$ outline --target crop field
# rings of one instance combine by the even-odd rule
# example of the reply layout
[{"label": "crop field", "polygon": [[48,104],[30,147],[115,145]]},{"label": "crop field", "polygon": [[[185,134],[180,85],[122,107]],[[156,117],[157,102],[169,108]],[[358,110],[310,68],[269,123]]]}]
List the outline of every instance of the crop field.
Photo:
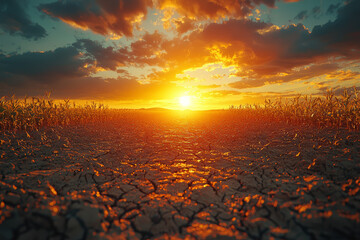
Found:
[{"label": "crop field", "polygon": [[152,109],[148,110],[110,109],[100,104],[76,105],[67,100],[54,102],[50,97],[20,99],[3,97],[0,101],[0,239],[254,239],[360,239],[360,94],[355,90],[336,97],[331,91],[320,97],[301,96],[291,99],[267,100],[263,105],[233,106],[226,110],[202,111]]}]

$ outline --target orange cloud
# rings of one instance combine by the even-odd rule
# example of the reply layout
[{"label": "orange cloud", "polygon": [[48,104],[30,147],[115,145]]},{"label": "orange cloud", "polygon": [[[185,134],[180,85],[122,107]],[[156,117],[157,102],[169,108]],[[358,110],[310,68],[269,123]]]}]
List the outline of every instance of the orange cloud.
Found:
[{"label": "orange cloud", "polygon": [[212,89],[221,87],[221,85],[216,84],[213,84],[209,85],[197,85],[196,87],[199,89]]},{"label": "orange cloud", "polygon": [[289,71],[286,75],[280,75],[264,76],[260,78],[247,78],[241,81],[235,82],[228,85],[234,88],[241,89],[259,87],[269,84],[279,83],[292,82],[290,81],[305,80],[319,76],[336,71],[340,67],[336,64],[320,64],[318,65],[313,65],[309,67],[305,67],[294,70]]},{"label": "orange cloud", "polygon": [[96,0],[79,0],[77,1],[57,1],[52,3],[42,4],[38,7],[40,10],[49,15],[60,19],[66,23],[74,27],[83,29],[84,30],[89,29],[96,33],[104,35],[109,35],[113,37],[125,35],[128,36],[132,36],[133,26],[139,23],[147,14],[147,8],[153,6],[151,0],[136,0],[128,1],[122,0],[118,1]]},{"label": "orange cloud", "polygon": [[183,34],[193,29],[194,29],[196,21],[186,17],[181,17],[183,18],[175,19],[173,21],[175,25],[176,30],[179,34]]},{"label": "orange cloud", "polygon": [[337,72],[327,74],[327,79],[338,79],[340,81],[346,81],[350,80],[359,79],[360,77],[360,73],[355,71],[347,70],[338,70],[340,71],[335,71]]},{"label": "orange cloud", "polygon": [[270,7],[275,7],[275,0],[194,0],[190,1],[186,0],[130,0],[109,1],[105,0],[80,0],[76,1],[64,0],[39,5],[38,9],[51,16],[59,19],[73,27],[85,30],[89,29],[96,33],[110,36],[113,38],[117,38],[121,36],[132,36],[133,27],[138,24],[146,17],[148,8],[155,7],[165,11],[165,15],[163,20],[166,28],[170,28],[171,18],[175,10],[181,17],[185,17],[185,21],[175,22],[177,30],[182,33],[190,29],[193,26],[190,20],[205,20],[210,19],[214,20],[225,17],[236,18],[242,18],[249,15],[256,5],[264,4]]},{"label": "orange cloud", "polygon": [[270,7],[275,7],[275,0],[250,0],[246,1],[232,0],[194,0],[190,1],[186,0],[158,0],[158,4],[160,9],[164,9],[171,8],[176,10],[180,15],[185,16],[192,19],[217,19],[225,17],[230,17],[241,18],[248,15],[254,7],[254,6],[262,3]]},{"label": "orange cloud", "polygon": [[[158,34],[155,46],[161,46],[162,55],[152,61],[159,63],[163,70],[152,73],[148,76],[150,81],[175,81],[177,74],[181,74],[188,69],[195,69],[211,63],[220,62],[225,66],[234,66],[238,71],[232,75],[244,78],[230,86],[241,89],[245,88],[258,87],[268,84],[308,79],[336,71],[348,61],[360,56],[358,43],[357,29],[346,28],[350,22],[357,22],[358,15],[347,14],[351,8],[358,9],[359,5],[355,0],[339,10],[339,17],[335,21],[315,27],[312,33],[302,25],[292,25],[281,28],[271,24],[243,19],[232,19],[218,23],[207,24],[203,29],[198,29],[185,36],[179,36],[169,40]],[[146,47],[151,41],[145,40],[139,41],[134,45]],[[335,34],[338,30],[343,32],[342,37],[326,38]],[[330,59],[337,58],[337,62],[329,64]],[[150,44],[148,49],[155,44]]]}]

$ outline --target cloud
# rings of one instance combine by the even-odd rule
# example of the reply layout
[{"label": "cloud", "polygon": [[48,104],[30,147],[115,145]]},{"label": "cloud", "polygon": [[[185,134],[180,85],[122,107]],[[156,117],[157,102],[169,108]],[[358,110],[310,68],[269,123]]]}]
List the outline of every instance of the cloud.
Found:
[{"label": "cloud", "polygon": [[275,0],[249,0],[245,1],[237,0],[224,0],[220,1],[206,0],[194,0],[190,1],[186,0],[179,0],[175,1],[167,0],[158,0],[158,5],[160,9],[165,9],[170,8],[175,10],[182,16],[189,17],[187,18],[200,20],[209,19],[218,19],[223,17],[227,17],[242,18],[250,14],[252,9],[256,6],[261,4],[265,4],[269,7],[275,7]]},{"label": "cloud", "polygon": [[294,20],[297,20],[302,21],[308,18],[308,12],[305,10],[300,12],[294,17]]},{"label": "cloud", "polygon": [[41,52],[29,52],[21,54],[5,56],[6,55],[0,55],[0,76],[2,76],[0,81],[11,83],[16,81],[28,79],[39,82],[49,82],[58,81],[59,79],[66,78],[80,77],[89,74],[89,70],[84,67],[87,64],[92,64],[91,60],[82,58],[80,52],[74,47],[66,47],[58,48],[53,51]]},{"label": "cloud", "polygon": [[188,32],[189,31],[194,29],[196,21],[186,17],[181,17],[183,18],[175,19],[173,21],[175,25],[176,30],[178,33],[179,34],[183,34]]},{"label": "cloud", "polygon": [[233,66],[237,71],[234,76],[242,77],[243,80],[231,86],[237,88],[245,88],[258,87],[268,84],[279,82],[288,82],[320,76],[338,69],[341,63],[345,64],[353,59],[358,59],[360,55],[359,34],[360,16],[355,12],[360,9],[357,1],[351,1],[339,10],[338,18],[326,24],[316,26],[312,33],[301,24],[282,27],[262,22],[256,22],[245,19],[231,19],[227,21],[207,24],[203,29],[196,30],[185,36],[179,36],[171,40],[162,39],[161,47],[164,52],[161,56],[164,69],[148,76],[150,80],[169,79],[176,79],[176,75],[190,68],[195,69],[209,63],[221,62],[225,66]]},{"label": "cloud", "polygon": [[196,87],[199,89],[212,89],[221,87],[221,85],[216,84],[213,84],[209,85],[197,85]]},{"label": "cloud", "polygon": [[202,32],[197,32],[190,35],[189,39],[196,41],[195,39],[201,39],[205,47],[210,50],[214,58],[218,59],[223,62],[237,65],[241,71],[247,75],[251,74],[258,77],[265,75],[272,75],[280,73],[288,73],[294,68],[324,61],[334,57],[341,61],[356,59],[360,56],[360,16],[357,12],[360,11],[360,1],[352,1],[340,9],[337,19],[322,25],[315,26],[312,32],[305,28],[302,24],[289,26],[281,28],[270,24],[259,22],[253,22],[245,19],[231,20],[221,23],[213,23],[206,26]]},{"label": "cloud", "polygon": [[163,47],[164,42],[166,42],[166,38],[161,34],[156,31],[150,34],[146,32],[142,38],[132,43],[131,44],[129,53],[129,61],[133,64],[139,66],[144,66],[145,64],[153,66],[156,65],[164,66],[164,59],[162,59],[163,54],[165,53]]},{"label": "cloud", "polygon": [[275,8],[275,0],[224,0],[220,1],[208,0],[179,0],[175,1],[167,0],[121,0],[117,1],[97,0],[80,0],[76,1],[66,0],[38,5],[38,9],[51,16],[60,19],[71,26],[85,30],[89,29],[96,33],[103,35],[118,36],[132,36],[133,29],[147,14],[147,8],[154,7],[164,10],[170,9],[176,11],[181,17],[185,17],[185,21],[177,22],[176,28],[181,32],[187,32],[192,25],[190,20],[204,20],[211,19],[215,20],[224,17],[242,18],[249,15],[254,8],[260,4],[264,4],[269,7]]},{"label": "cloud", "polygon": [[22,0],[0,0],[0,27],[3,31],[12,35],[19,35],[25,38],[30,39],[37,39],[45,37],[47,35],[46,31],[43,27],[38,24],[31,21],[28,15],[24,10],[24,6],[26,6],[26,2]]},{"label": "cloud", "polygon": [[[256,22],[245,19],[231,19],[227,21],[205,25],[203,29],[198,29],[185,36],[179,36],[169,40],[162,38],[160,45],[163,52],[161,56],[163,70],[152,73],[148,77],[150,81],[169,80],[177,79],[176,75],[188,69],[196,69],[206,64],[220,62],[225,66],[232,66],[238,71],[231,75],[241,77],[242,81],[236,82],[231,86],[238,89],[256,87],[279,82],[287,82],[307,79],[329,73],[340,68],[338,64],[359,58],[360,54],[359,38],[358,34],[359,30],[358,24],[360,19],[358,15],[348,9],[359,9],[358,4],[354,1],[341,8],[337,20],[318,26],[311,32],[301,24],[282,27],[262,22]],[[345,33],[336,42],[330,40],[339,32]],[[143,43],[138,42],[141,46]]]},{"label": "cloud", "polygon": [[112,47],[104,47],[95,41],[87,39],[80,39],[70,46],[62,47],[53,50],[42,52],[26,52],[22,54],[14,54],[8,55],[0,54],[0,82],[6,82],[10,84],[27,80],[38,82],[47,83],[82,77],[88,76],[93,73],[104,70],[116,70],[117,66],[122,66],[128,58],[126,49],[115,49]]},{"label": "cloud", "polygon": [[360,15],[358,14],[360,10],[360,1],[354,0],[349,2],[338,10],[338,15],[336,21],[331,21],[321,26],[315,26],[311,34],[312,40],[321,42],[323,44],[327,45],[329,51],[330,51],[335,55],[345,56],[349,58],[358,58],[360,55]]},{"label": "cloud", "polygon": [[202,32],[195,33],[190,35],[191,40],[196,39],[201,40],[207,50],[208,54],[212,56],[215,61],[220,61],[226,64],[240,66],[244,70],[250,70],[255,73],[260,74],[274,74],[278,72],[285,71],[299,65],[311,62],[300,59],[294,56],[287,56],[297,42],[301,35],[309,35],[308,31],[301,25],[295,26],[292,25],[286,28],[277,28],[270,24],[259,22],[253,22],[249,20],[241,19],[239,20],[232,20],[222,23],[213,23],[204,28]]},{"label": "cloud", "polygon": [[303,21],[309,18],[311,12],[311,16],[315,18],[319,17],[320,13],[321,13],[321,9],[320,6],[314,6],[316,7],[312,8],[310,12],[310,13],[307,10],[304,10],[298,13],[294,18],[294,20]]},{"label": "cloud", "polygon": [[[137,64],[142,65],[147,61],[152,58],[153,52],[151,51],[141,53],[146,50],[148,46],[155,45],[162,41],[162,36],[157,33],[152,34],[147,34],[129,49],[125,48],[116,49],[112,47],[104,47],[98,42],[87,39],[80,39],[70,46],[58,48],[52,51],[40,52],[28,52],[21,54],[5,55],[0,53],[0,95],[10,95],[14,94],[18,96],[31,95],[42,95],[47,91],[51,91],[54,98],[61,98],[111,100],[161,99],[172,98],[185,90],[175,84],[163,79],[146,84],[142,84],[138,82],[136,77],[132,76],[126,71],[117,68],[125,65]],[[116,70],[121,77],[115,78],[110,78],[94,77],[92,74],[103,69],[108,70]]]},{"label": "cloud", "polygon": [[328,8],[326,12],[326,14],[330,15],[335,13],[339,8],[341,4],[339,3],[337,4],[331,4]]},{"label": "cloud", "polygon": [[145,34],[142,39],[132,43],[130,48],[126,47],[121,48],[107,47],[102,46],[99,42],[88,39],[80,39],[71,45],[66,47],[62,47],[51,51],[41,52],[28,52],[21,54],[14,54],[8,55],[0,54],[0,82],[5,82],[9,84],[14,84],[29,80],[46,83],[88,76],[99,71],[108,70],[116,71],[118,67],[128,66],[130,65],[140,67],[148,65],[154,66],[163,62],[160,51],[163,38],[161,34],[155,32],[152,34]]},{"label": "cloud", "polygon": [[77,49],[84,52],[87,57],[93,60],[97,68],[102,68],[106,70],[115,70],[119,66],[123,66],[128,58],[128,54],[126,49],[119,49],[117,50],[112,47],[104,47],[98,42],[88,39],[80,39],[72,45]]},{"label": "cloud", "polygon": [[286,75],[282,75],[272,76],[260,78],[249,78],[229,84],[229,86],[234,88],[241,89],[251,88],[256,87],[260,87],[268,84],[281,83],[289,82],[299,80],[305,80],[320,76],[334,72],[340,68],[337,64],[326,63],[328,64],[318,64],[294,70],[290,72]]},{"label": "cloud", "polygon": [[311,11],[311,13],[312,13],[314,17],[318,17],[321,12],[321,10],[320,6],[318,6],[314,7]]},{"label": "cloud", "polygon": [[[141,38],[124,47],[104,46],[98,42],[87,39],[79,39],[72,45],[41,53],[30,52],[22,54],[0,55],[0,88],[28,89],[29,92],[35,89],[58,89],[59,95],[77,98],[82,98],[94,96],[108,98],[125,99],[170,97],[179,92],[180,87],[176,85],[177,75],[188,69],[200,68],[206,64],[221,63],[224,68],[228,67],[237,70],[231,74],[243,79],[229,85],[238,89],[257,87],[269,84],[304,80],[330,73],[344,81],[356,76],[348,72],[341,73],[340,69],[347,61],[358,60],[360,56],[360,17],[357,13],[360,9],[360,1],[350,1],[339,9],[337,18],[323,25],[315,26],[312,33],[301,24],[279,27],[270,23],[254,21],[244,18],[232,19],[209,23],[184,35],[179,34],[171,39],[157,31],[150,33],[146,32]],[[161,67],[161,70],[155,70],[145,78],[151,84],[141,84],[134,77],[118,68],[127,66],[142,68],[146,66]],[[120,78],[97,78],[92,74],[102,70],[118,71]],[[103,9],[89,8],[93,13],[104,14]],[[249,1],[249,5],[263,3],[264,1]],[[210,14],[211,10],[199,9],[195,11],[210,11],[199,14]],[[228,0],[220,3],[212,1],[219,5],[229,4]],[[61,4],[71,4],[67,1],[55,2]],[[80,9],[88,9],[90,5],[85,5]],[[185,19],[193,20],[189,14]],[[100,6],[100,0],[93,5]],[[220,16],[216,9],[214,16]],[[198,4],[206,4],[202,2],[193,1]],[[182,0],[174,3],[181,4]],[[77,12],[75,7],[72,11]],[[104,32],[108,34],[108,29]]]},{"label": "cloud", "polygon": [[351,80],[360,79],[360,72],[356,71],[346,70],[339,70],[339,71],[327,74],[327,79],[336,79],[340,81],[340,82],[347,81]]},{"label": "cloud", "polygon": [[152,6],[152,0],[121,0],[117,1],[97,0],[79,0],[77,1],[65,0],[46,4],[41,4],[38,9],[53,17],[58,18],[74,27],[80,28],[85,30],[89,29],[96,33],[104,35],[127,36],[132,36],[133,27],[139,23],[143,17],[147,15],[147,8]]}]

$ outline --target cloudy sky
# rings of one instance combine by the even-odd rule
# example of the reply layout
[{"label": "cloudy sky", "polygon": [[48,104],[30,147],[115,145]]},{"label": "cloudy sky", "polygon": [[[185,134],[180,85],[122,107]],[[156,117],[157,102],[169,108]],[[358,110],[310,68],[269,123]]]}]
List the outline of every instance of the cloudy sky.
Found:
[{"label": "cloudy sky", "polygon": [[107,103],[111,106],[132,108],[145,107],[158,107],[177,108],[179,96],[192,96],[192,109],[226,108],[230,105],[261,102],[264,98],[289,97],[299,94],[320,94],[329,89],[339,92],[346,88],[360,87],[360,1],[354,0],[141,0],[0,0],[0,96],[25,96],[41,95],[50,90],[55,99],[94,100]]}]

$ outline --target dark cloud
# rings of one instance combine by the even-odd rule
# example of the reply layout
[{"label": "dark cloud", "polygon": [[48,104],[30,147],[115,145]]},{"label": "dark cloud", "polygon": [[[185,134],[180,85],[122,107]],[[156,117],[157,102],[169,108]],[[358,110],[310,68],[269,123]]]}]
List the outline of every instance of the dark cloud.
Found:
[{"label": "dark cloud", "polygon": [[307,19],[311,16],[315,18],[319,17],[320,13],[321,13],[321,9],[320,6],[315,6],[317,7],[312,8],[310,12],[309,12],[306,10],[304,10],[298,13],[294,18],[294,20],[301,21],[303,21]]},{"label": "dark cloud", "polygon": [[58,18],[72,26],[84,29],[89,29],[96,33],[104,35],[110,35],[115,34],[119,36],[125,35],[128,36],[132,36],[133,28],[137,21],[140,21],[142,16],[146,16],[147,12],[147,8],[152,6],[152,0],[121,0],[117,1],[99,0],[80,0],[76,1],[68,0],[64,0],[46,4],[41,4],[38,8],[42,11],[51,16]]},{"label": "dark cloud", "polygon": [[28,52],[21,54],[0,55],[0,76],[3,76],[0,81],[7,81],[15,79],[30,79],[39,82],[55,82],[61,80],[87,76],[100,70],[114,70],[119,66],[123,65],[126,58],[126,56],[122,49],[116,50],[111,47],[103,47],[98,42],[87,39],[80,39],[71,46],[58,48],[52,51],[40,52]]},{"label": "dark cloud", "polygon": [[160,55],[157,55],[161,48],[162,36],[156,32],[152,34],[145,34],[142,39],[132,43],[130,49],[126,48],[103,47],[99,42],[87,39],[79,39],[70,46],[66,47],[58,48],[52,51],[40,52],[28,52],[21,54],[12,54],[8,55],[0,54],[0,82],[5,82],[10,85],[19,84],[27,80],[31,80],[37,82],[48,83],[88,76],[99,71],[108,70],[116,71],[118,67],[133,65],[140,66],[147,64],[154,66],[162,61]]},{"label": "dark cloud", "polygon": [[305,10],[300,12],[294,17],[294,20],[297,20],[302,21],[308,18],[308,12]]},{"label": "dark cloud", "polygon": [[22,54],[4,55],[0,55],[0,76],[3,76],[2,81],[6,81],[6,79],[31,79],[40,82],[50,82],[79,77],[83,77],[102,70],[116,70],[117,67],[122,66],[129,61],[128,51],[124,48],[116,49],[112,47],[104,47],[98,42],[87,39],[80,39],[70,46],[66,47],[58,48],[52,51],[40,52],[29,52]]},{"label": "dark cloud", "polygon": [[85,58],[93,60],[92,67],[99,70],[103,69],[115,71],[119,67],[128,66],[130,65],[140,67],[147,65],[154,66],[163,64],[161,57],[163,53],[162,45],[165,40],[163,35],[156,31],[153,33],[145,33],[142,38],[130,44],[130,47],[115,48],[111,46],[107,47],[102,46],[99,42],[88,39],[79,39],[72,45],[82,53]]},{"label": "dark cloud", "polygon": [[30,79],[39,82],[49,82],[58,81],[64,78],[71,78],[85,76],[89,73],[89,70],[84,67],[87,64],[92,64],[91,60],[82,58],[79,51],[74,47],[68,47],[58,48],[53,51],[42,52],[29,52],[22,54],[6,56],[4,55],[0,55],[0,76],[8,76],[1,78],[1,80],[11,84],[12,81],[22,79]]},{"label": "dark cloud", "polygon": [[314,7],[311,11],[311,12],[314,17],[318,17],[321,12],[321,10],[320,6],[318,6]]},{"label": "dark cloud", "polygon": [[127,51],[124,49],[117,49],[117,50],[110,46],[108,47],[104,47],[98,42],[88,39],[81,39],[72,45],[81,51],[85,52],[86,57],[92,59],[95,63],[96,67],[105,69],[106,70],[116,70],[117,67],[124,65],[128,58]]},{"label": "dark cloud", "polygon": [[156,31],[153,33],[145,33],[143,37],[139,40],[132,43],[130,47],[131,51],[129,53],[129,57],[131,64],[139,66],[148,65],[154,66],[156,65],[160,66],[164,66],[164,60],[162,57],[166,51],[163,47],[164,42],[166,42],[166,38],[161,34]]},{"label": "dark cloud", "polygon": [[314,41],[321,41],[321,43],[328,46],[328,51],[330,51],[335,55],[345,56],[351,58],[358,58],[360,55],[360,13],[360,1],[354,0],[338,9],[338,15],[336,21],[331,21],[321,26],[315,26],[311,34],[311,39]]},{"label": "dark cloud", "polygon": [[337,4],[331,4],[328,8],[326,12],[326,14],[330,14],[329,15],[336,13],[336,12],[339,8],[341,4],[339,3]]},{"label": "dark cloud", "polygon": [[217,19],[224,17],[242,18],[250,14],[253,9],[260,4],[264,4],[269,7],[275,7],[275,0],[225,0],[221,1],[205,0],[179,0],[175,1],[165,0],[121,0],[117,1],[97,0],[80,0],[76,1],[66,0],[45,4],[41,4],[38,8],[42,11],[51,16],[60,19],[66,23],[78,28],[89,29],[96,33],[104,35],[110,35],[115,34],[121,36],[132,36],[133,27],[139,21],[147,15],[147,8],[155,6],[161,9],[173,9],[188,20],[184,22],[177,22],[177,29],[181,32],[187,32],[191,26],[190,19]]},{"label": "dark cloud", "polygon": [[26,6],[26,2],[22,0],[0,0],[0,27],[3,31],[12,35],[19,35],[25,38],[32,39],[37,39],[45,37],[47,34],[44,28],[38,24],[31,21],[28,15],[24,9],[24,6]]},{"label": "dark cloud", "polygon": [[[42,95],[47,91],[51,91],[53,97],[58,98],[120,100],[153,99],[158,99],[173,98],[181,88],[168,81],[158,81],[148,84],[140,84],[135,77],[131,76],[126,70],[116,68],[120,66],[133,64],[142,65],[153,58],[154,51],[149,51],[142,54],[149,46],[158,45],[163,40],[161,35],[157,33],[146,34],[143,39],[133,43],[130,49],[124,48],[116,49],[112,47],[104,47],[98,42],[87,39],[80,39],[70,46],[56,49],[54,51],[40,52],[28,52],[23,54],[5,55],[0,53],[0,96],[14,94],[18,96],[31,95]],[[92,74],[103,69],[115,70],[122,76],[118,78],[109,78],[93,77]]]}]

